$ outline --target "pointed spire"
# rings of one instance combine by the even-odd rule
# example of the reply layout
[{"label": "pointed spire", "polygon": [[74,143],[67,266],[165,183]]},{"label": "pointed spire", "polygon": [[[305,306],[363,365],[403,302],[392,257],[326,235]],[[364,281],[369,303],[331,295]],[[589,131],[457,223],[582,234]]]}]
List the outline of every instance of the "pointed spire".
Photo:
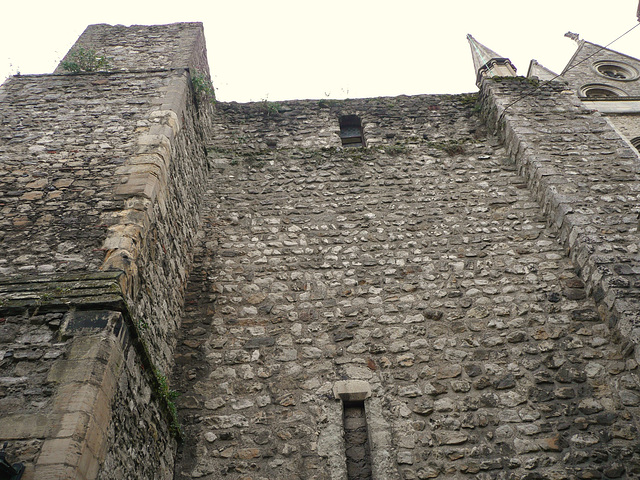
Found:
[{"label": "pointed spire", "polygon": [[472,35],[468,34],[467,39],[470,45],[474,64],[474,69],[476,73],[476,84],[479,88],[483,77],[487,76],[491,77],[496,76],[516,76],[516,69],[509,59],[501,56],[494,51],[485,46],[476,40]]}]

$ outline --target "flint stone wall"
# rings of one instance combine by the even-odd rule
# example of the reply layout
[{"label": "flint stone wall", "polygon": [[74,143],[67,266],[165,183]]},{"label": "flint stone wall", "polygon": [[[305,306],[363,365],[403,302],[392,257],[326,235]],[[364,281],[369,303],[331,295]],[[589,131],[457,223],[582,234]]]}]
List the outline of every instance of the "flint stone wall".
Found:
[{"label": "flint stone wall", "polygon": [[[181,337],[176,353],[175,386],[184,394],[178,399],[186,436],[176,468],[176,478],[278,478],[295,479],[346,478],[341,405],[332,395],[335,381],[354,379],[368,381],[373,395],[365,401],[374,478],[618,478],[640,472],[637,437],[639,390],[636,360],[628,357],[581,281],[582,264],[569,261],[554,224],[547,225],[547,204],[539,204],[498,139],[485,135],[471,96],[420,96],[331,102],[282,102],[277,113],[271,104],[219,104],[210,153],[216,169],[210,180]],[[359,113],[370,148],[339,149],[338,115]],[[610,247],[618,251],[619,235],[636,228],[622,214]],[[548,130],[551,148],[565,146],[564,133]],[[633,169],[625,156],[614,146],[610,157]]]},{"label": "flint stone wall", "polygon": [[[26,478],[171,478],[174,461],[165,375],[169,372],[192,252],[196,252],[173,376],[186,438],[175,466],[175,478],[345,479],[349,455],[350,476],[381,479],[461,478],[500,479],[624,478],[640,475],[637,422],[640,397],[637,362],[638,322],[637,157],[598,114],[587,110],[559,83],[536,90],[524,79],[485,81],[479,105],[473,95],[218,105],[214,118],[203,96],[191,90],[190,70],[207,67],[200,24],[151,27],[91,26],[80,41],[112,59],[116,73],[15,77],[0,92],[1,201],[3,210],[0,296],[0,407],[0,440],[10,440],[10,458],[27,462]],[[334,396],[336,382],[366,381],[365,416],[358,418],[358,433],[367,425],[370,452],[344,434],[342,404]],[[345,113],[361,116],[368,148],[341,148],[337,118]],[[478,109],[505,142],[486,134]],[[207,161],[205,129],[213,132]]]}]

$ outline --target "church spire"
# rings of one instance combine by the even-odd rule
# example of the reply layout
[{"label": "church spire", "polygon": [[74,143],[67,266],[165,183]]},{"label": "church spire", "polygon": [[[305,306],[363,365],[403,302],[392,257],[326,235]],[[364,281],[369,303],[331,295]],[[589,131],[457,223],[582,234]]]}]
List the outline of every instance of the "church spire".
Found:
[{"label": "church spire", "polygon": [[501,56],[477,41],[474,37],[468,34],[467,39],[470,45],[474,64],[474,69],[476,73],[476,84],[479,88],[483,77],[504,76],[516,76],[516,69],[509,59]]}]

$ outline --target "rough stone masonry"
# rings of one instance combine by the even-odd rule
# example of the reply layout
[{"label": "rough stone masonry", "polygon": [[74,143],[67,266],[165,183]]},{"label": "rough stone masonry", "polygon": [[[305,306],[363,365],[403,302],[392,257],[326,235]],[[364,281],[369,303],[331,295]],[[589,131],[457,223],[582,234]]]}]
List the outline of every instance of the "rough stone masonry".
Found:
[{"label": "rough stone masonry", "polygon": [[[193,86],[195,71],[208,73],[201,26],[195,23],[148,27],[91,26],[78,41],[114,59],[111,72],[13,77],[0,92],[0,201],[3,209],[0,296],[0,442],[8,441],[8,458],[26,463],[25,478],[326,479],[591,479],[634,478],[640,475],[638,352],[638,157],[599,114],[584,108],[561,82],[538,88],[521,78],[485,79],[479,95],[428,95],[373,99],[209,104]],[[340,118],[359,118],[366,147],[342,146]],[[528,99],[504,108],[526,93]]]}]

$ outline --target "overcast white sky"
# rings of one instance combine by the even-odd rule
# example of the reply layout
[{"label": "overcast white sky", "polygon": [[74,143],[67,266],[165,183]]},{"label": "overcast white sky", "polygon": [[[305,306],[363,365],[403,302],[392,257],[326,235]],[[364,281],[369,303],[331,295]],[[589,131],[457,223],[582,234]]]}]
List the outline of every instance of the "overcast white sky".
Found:
[{"label": "overcast white sky", "polygon": [[[407,94],[472,92],[476,90],[469,48],[465,36],[469,32],[478,40],[512,61],[524,76],[532,57],[556,72],[560,72],[575,50],[577,44],[562,36],[569,30],[592,42],[605,45],[636,24],[637,0],[539,0],[535,2],[518,0],[383,0],[240,0],[180,1],[114,0],[92,3],[87,0],[22,0],[3,5],[0,21],[0,80],[18,71],[23,74],[50,72],[89,23],[157,24],[199,20],[204,23],[213,82],[220,100],[235,101],[388,96]],[[640,31],[640,27],[610,48],[640,58]]]}]

